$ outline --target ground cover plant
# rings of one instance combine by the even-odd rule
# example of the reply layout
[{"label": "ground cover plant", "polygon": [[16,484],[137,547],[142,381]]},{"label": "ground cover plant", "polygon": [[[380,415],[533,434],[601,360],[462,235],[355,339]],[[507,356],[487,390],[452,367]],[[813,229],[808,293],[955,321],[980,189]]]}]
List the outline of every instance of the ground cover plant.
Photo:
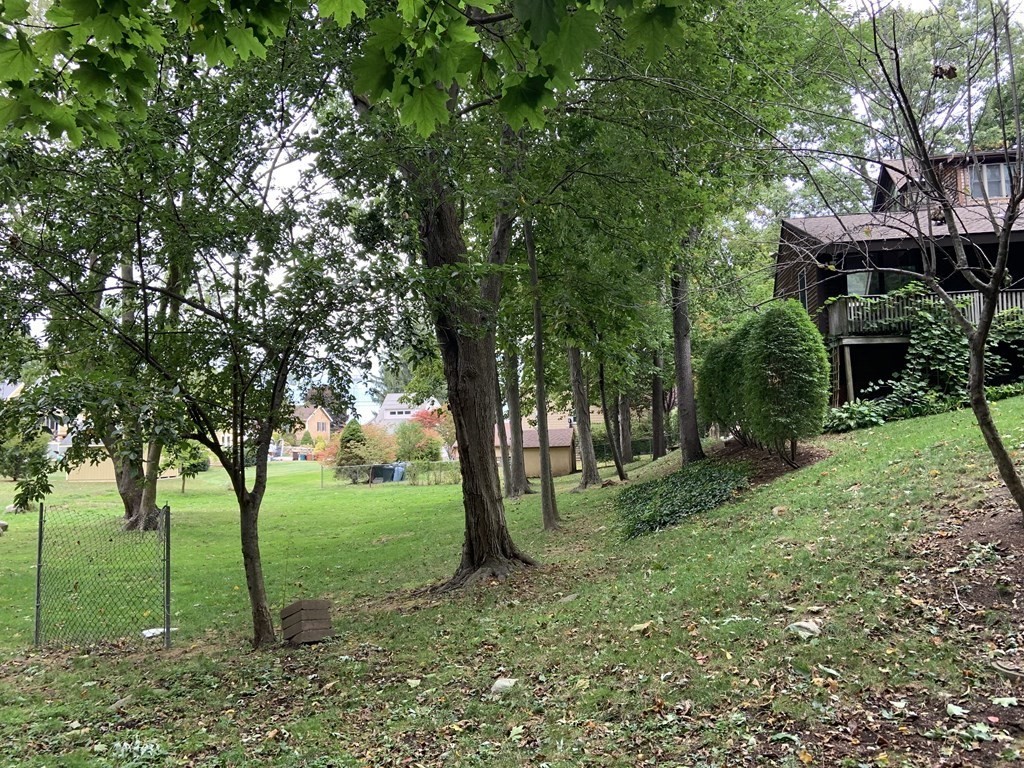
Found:
[{"label": "ground cover plant", "polygon": [[616,497],[615,506],[621,520],[623,534],[627,539],[658,531],[678,523],[689,516],[710,510],[730,499],[735,491],[746,484],[746,470],[742,464],[714,461],[689,463],[666,477],[627,487]]},{"label": "ground cover plant", "polygon": [[[338,637],[315,647],[239,653],[247,628],[230,493],[216,469],[198,476],[184,497],[166,489],[175,510],[175,650],[104,648],[36,652],[29,649],[35,531],[30,516],[14,516],[0,549],[0,765],[424,766],[733,765],[914,766],[1019,764],[1022,744],[1021,685],[993,670],[992,661],[1019,662],[1024,655],[1017,581],[1021,535],[1009,500],[989,473],[984,447],[968,412],[958,412],[827,438],[828,457],[659,533],[624,542],[616,525],[616,486],[569,494],[574,478],[559,481],[563,532],[543,534],[536,496],[508,505],[509,528],[544,564],[537,570],[450,596],[422,594],[415,589],[446,578],[462,529],[458,487],[328,484],[322,491],[316,466],[275,464],[264,511],[267,581],[274,609],[300,595],[332,598]],[[99,487],[58,484],[54,502],[116,512],[117,496]],[[678,454],[630,472],[649,481],[675,469]],[[998,403],[1001,423],[1024,424],[1024,401]],[[805,640],[786,629],[796,621],[815,622],[821,635]],[[1024,427],[1003,433],[1012,445],[1024,445]],[[501,695],[490,692],[498,677],[517,681]]]}]

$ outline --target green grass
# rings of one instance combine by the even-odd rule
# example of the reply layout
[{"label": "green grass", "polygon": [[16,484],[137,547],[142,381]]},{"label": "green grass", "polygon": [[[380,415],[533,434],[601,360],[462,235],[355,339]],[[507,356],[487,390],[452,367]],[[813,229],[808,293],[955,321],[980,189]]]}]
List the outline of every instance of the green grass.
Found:
[{"label": "green grass", "polygon": [[[159,496],[173,508],[174,650],[31,652],[36,521],[28,515],[6,517],[12,528],[0,541],[0,766],[164,764],[320,766],[399,765],[735,765],[742,755],[762,755],[762,764],[801,765],[801,752],[821,762],[830,749],[813,741],[816,724],[839,724],[888,698],[964,696],[985,672],[975,650],[988,642],[985,625],[957,642],[935,642],[951,625],[910,603],[908,583],[928,572],[909,547],[936,520],[934,509],[952,498],[977,496],[992,470],[970,415],[962,411],[829,439],[831,457],[664,532],[623,542],[613,509],[616,487],[569,494],[573,478],[558,482],[563,532],[543,534],[537,496],[506,506],[513,538],[544,565],[505,582],[442,598],[413,592],[452,574],[462,541],[460,488],[321,484],[317,466],[276,463],[260,521],[266,579],[275,610],[298,597],[329,597],[335,602],[336,639],[316,647],[253,653],[245,649],[248,615],[234,507],[224,474],[212,469],[192,482],[183,497],[171,480]],[[117,498],[107,487],[57,484],[53,503],[108,515],[117,513]],[[1024,401],[1000,402],[996,415],[1014,446],[1024,441]],[[826,628],[821,639],[805,643],[785,634],[784,626],[814,609]],[[875,749],[866,764],[932,765],[945,736],[931,755],[892,748],[880,763]],[[487,693],[498,676],[516,677],[518,684],[499,700]],[[666,460],[634,470],[634,476],[657,477],[670,468]],[[0,504],[13,493],[0,486]]]}]

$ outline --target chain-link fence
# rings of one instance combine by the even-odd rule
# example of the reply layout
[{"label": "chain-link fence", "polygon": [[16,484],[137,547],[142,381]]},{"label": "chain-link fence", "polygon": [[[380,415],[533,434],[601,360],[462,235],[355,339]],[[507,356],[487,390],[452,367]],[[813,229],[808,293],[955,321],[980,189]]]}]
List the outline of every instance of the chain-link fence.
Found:
[{"label": "chain-link fence", "polygon": [[158,516],[156,531],[125,531],[124,516],[109,509],[55,505],[44,508],[40,504],[36,602],[36,645],[82,644],[162,636],[164,647],[170,646],[170,508],[165,506]]}]

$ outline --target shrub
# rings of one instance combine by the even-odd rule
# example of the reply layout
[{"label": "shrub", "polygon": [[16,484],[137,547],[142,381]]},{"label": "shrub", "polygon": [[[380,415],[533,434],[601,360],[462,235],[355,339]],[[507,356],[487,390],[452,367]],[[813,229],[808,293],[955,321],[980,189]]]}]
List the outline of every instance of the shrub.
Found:
[{"label": "shrub", "polygon": [[410,485],[453,485],[461,483],[461,476],[460,463],[453,461],[414,461],[406,464],[404,478]]},{"label": "shrub", "polygon": [[744,395],[746,384],[744,376],[744,360],[747,346],[756,321],[748,320],[736,328],[727,338],[712,343],[706,353],[697,380],[698,409],[702,420],[709,425],[714,424],[725,434],[733,434],[745,444],[751,443],[751,432]]},{"label": "shrub", "polygon": [[353,418],[346,425],[342,431],[336,456],[336,465],[341,466],[357,465],[366,463],[364,448],[366,444],[366,437],[358,420]]},{"label": "shrub", "polygon": [[621,521],[624,536],[629,539],[657,531],[676,524],[690,515],[708,511],[729,500],[737,489],[744,487],[747,481],[747,467],[741,464],[707,460],[686,465],[680,470],[666,477],[624,488],[616,497],[615,508]]},{"label": "shrub", "polygon": [[437,434],[424,428],[421,424],[414,421],[409,421],[399,425],[395,431],[395,438],[397,445],[397,460],[402,461],[439,461],[441,457],[441,449],[442,441]]},{"label": "shrub", "polygon": [[831,408],[826,416],[824,427],[824,431],[832,433],[841,433],[884,424],[889,417],[889,409],[883,401],[869,401],[855,400],[836,408]]},{"label": "shrub", "polygon": [[793,464],[797,440],[818,434],[822,431],[828,406],[829,392],[829,362],[821,335],[802,306],[793,299],[773,304],[758,320],[750,333],[743,360],[744,398],[744,411],[755,439],[768,446],[775,448],[784,459]]},{"label": "shrub", "polygon": [[47,457],[48,439],[47,435],[42,434],[29,440],[21,437],[13,437],[0,443],[0,477],[5,477],[17,481],[40,473],[49,462]]}]

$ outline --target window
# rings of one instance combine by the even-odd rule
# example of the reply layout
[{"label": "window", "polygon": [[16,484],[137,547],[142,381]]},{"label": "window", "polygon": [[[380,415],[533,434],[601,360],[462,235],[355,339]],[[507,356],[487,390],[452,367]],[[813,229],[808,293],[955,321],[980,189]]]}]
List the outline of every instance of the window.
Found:
[{"label": "window", "polygon": [[317,422],[317,432],[325,432],[327,431],[327,427],[326,422]]},{"label": "window", "polygon": [[809,310],[809,302],[807,286],[806,269],[802,269],[798,274],[798,292],[799,300],[805,309],[805,310]]},{"label": "window", "polygon": [[1004,163],[982,165],[977,164],[970,167],[971,196],[976,199],[993,198],[1006,198],[1010,196],[1012,185],[1010,166]]}]

